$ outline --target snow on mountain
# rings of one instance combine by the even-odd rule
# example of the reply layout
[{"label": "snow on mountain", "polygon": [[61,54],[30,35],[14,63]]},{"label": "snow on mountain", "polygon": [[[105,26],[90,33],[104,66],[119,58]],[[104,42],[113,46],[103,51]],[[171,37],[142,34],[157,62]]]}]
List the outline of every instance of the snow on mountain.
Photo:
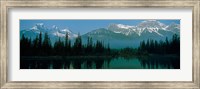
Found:
[{"label": "snow on mountain", "polygon": [[132,34],[132,30],[135,30],[136,29],[135,26],[132,26],[120,24],[110,24],[108,27],[108,29],[116,33],[121,33],[125,35],[129,35]]},{"label": "snow on mountain", "polygon": [[138,24],[137,27],[142,28],[153,28],[162,29],[166,27],[166,25],[158,21],[154,20],[147,20],[145,21],[144,21]]},{"label": "snow on mountain", "polygon": [[51,29],[52,30],[59,30],[59,28],[55,25],[53,25]]},{"label": "snow on mountain", "polygon": [[111,44],[113,48],[126,47],[135,47],[139,46],[140,42],[144,40],[152,39],[157,40],[165,40],[167,36],[169,39],[175,34],[181,35],[180,34],[180,25],[175,23],[172,23],[168,25],[165,25],[165,24],[155,20],[146,20],[134,26],[130,25],[120,24],[115,24],[113,23],[108,25],[108,27],[106,28],[99,29],[93,30],[83,35],[82,36],[83,40],[84,38],[86,43],[87,41],[87,37],[92,37],[94,41],[95,40],[101,40],[105,42],[106,43],[110,43],[110,46]]},{"label": "snow on mountain", "polygon": [[19,35],[21,36],[23,34],[28,37],[31,37],[32,39],[36,37],[36,36],[40,34],[40,32],[43,34],[47,32],[50,38],[54,39],[59,37],[64,38],[67,33],[69,35],[67,36],[71,39],[78,37],[76,36],[78,35],[74,33],[68,29],[67,28],[61,29],[55,25],[51,26],[53,27],[48,28],[42,23],[38,23],[36,24],[32,27],[28,29],[21,30],[20,33],[23,33]]},{"label": "snow on mountain", "polygon": [[180,31],[180,25],[175,23],[169,24],[171,25],[166,25],[158,21],[154,20],[147,20],[145,21],[144,21],[135,26],[126,25],[120,24],[111,24],[108,26],[108,30],[110,30],[116,33],[120,33],[128,36],[129,35],[135,34],[135,32],[138,36],[142,36],[140,35],[144,32],[155,33],[159,35],[159,36],[163,36],[164,34],[159,33],[159,30],[170,31],[175,32],[173,33],[177,33],[177,31]]},{"label": "snow on mountain", "polygon": [[[180,35],[180,25],[175,23],[172,23],[168,25],[166,25],[158,21],[154,20],[146,20],[134,26],[130,25],[120,24],[113,24],[115,23],[109,24],[107,28],[101,28],[93,30],[85,34],[81,35],[82,39],[84,43],[88,43],[87,42],[88,37],[92,37],[94,41],[97,40],[101,40],[105,42],[106,43],[110,43],[111,46],[116,48],[121,47],[134,47],[138,46],[141,41],[149,39],[161,40],[165,40],[166,37],[170,38],[173,34],[177,34]],[[41,32],[43,35],[46,31],[48,33],[50,38],[52,42],[55,42],[59,37],[63,40],[65,36],[67,32],[68,33],[68,37],[73,40],[78,36],[77,34],[73,33],[70,29],[66,28],[59,28],[58,26],[54,25],[49,28],[48,28],[42,23],[37,23],[36,25],[30,28],[26,29],[20,31],[20,36],[21,38],[22,34],[26,34],[24,35],[33,39]]]},{"label": "snow on mountain", "polygon": [[40,33],[40,31],[46,31],[47,30],[47,26],[46,28],[43,23],[37,23],[36,25],[29,29],[25,29],[27,30],[31,30],[35,32]]},{"label": "snow on mountain", "polygon": [[135,26],[124,25],[122,24],[117,24],[117,25],[119,28],[130,29],[134,28]]},{"label": "snow on mountain", "polygon": [[166,27],[166,30],[176,33],[180,33],[180,25],[175,23],[172,23]]}]

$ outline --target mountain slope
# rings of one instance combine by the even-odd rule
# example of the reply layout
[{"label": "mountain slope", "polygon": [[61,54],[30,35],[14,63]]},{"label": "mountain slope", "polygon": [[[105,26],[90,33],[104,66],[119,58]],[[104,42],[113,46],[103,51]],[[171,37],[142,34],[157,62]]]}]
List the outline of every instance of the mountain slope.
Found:
[{"label": "mountain slope", "polygon": [[66,33],[68,33],[68,37],[71,39],[73,39],[77,37],[77,34],[74,33],[68,29],[67,28],[61,29],[54,25],[52,27],[48,28],[42,23],[37,23],[36,25],[31,28],[22,30],[20,32],[20,39],[21,37],[24,33],[25,37],[29,37],[29,38],[33,39],[40,34],[40,31],[44,36],[44,33],[47,33],[49,36],[53,44],[58,38],[64,39],[63,38],[65,37]]},{"label": "mountain slope", "polygon": [[[154,20],[145,20],[147,21],[143,21],[136,25],[135,26],[122,24],[113,24],[115,23],[109,24],[107,28],[101,28],[93,30],[85,34],[81,35],[82,39],[83,39],[83,43],[87,43],[87,39],[88,37],[92,37],[93,41],[94,42],[98,40],[103,41],[107,46],[108,42],[111,46],[111,48],[116,48],[133,47],[137,47],[141,41],[149,39],[160,40],[165,40],[167,36],[169,38],[173,37],[171,36],[175,34],[181,35],[180,34],[180,25],[175,23],[172,23],[168,25],[166,25],[158,21]],[[26,37],[29,37],[33,39],[41,32],[43,35],[46,31],[47,32],[53,44],[59,38],[63,39],[65,38],[65,34],[68,33],[68,37],[72,40],[72,44],[77,35],[67,28],[60,29],[60,28],[54,25],[52,27],[48,28],[42,23],[39,23],[34,26],[30,28],[26,29],[20,31],[20,37],[21,37],[23,33]]]},{"label": "mountain slope", "polygon": [[181,35],[180,34],[180,25],[175,23],[171,23],[170,25],[166,25],[158,21],[154,20],[146,20],[148,21],[144,21],[135,26],[126,25],[120,24],[110,24],[107,29],[100,29],[94,30],[83,35],[83,38],[91,37],[96,40],[102,40],[106,43],[110,43],[114,48],[123,47],[137,47],[142,40],[152,39],[157,40],[165,40],[167,36],[169,38],[170,38],[175,34]]}]

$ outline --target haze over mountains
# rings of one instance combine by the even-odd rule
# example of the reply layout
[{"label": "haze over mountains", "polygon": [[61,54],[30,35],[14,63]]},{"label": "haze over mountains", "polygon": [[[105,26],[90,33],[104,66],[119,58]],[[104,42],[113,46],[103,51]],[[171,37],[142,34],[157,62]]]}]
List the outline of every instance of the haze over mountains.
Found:
[{"label": "haze over mountains", "polygon": [[[180,24],[174,23],[172,23],[168,25],[165,24],[155,20],[145,20],[147,21],[143,21],[138,24],[134,26],[122,24],[112,23],[108,24],[107,28],[103,28],[99,27],[98,29],[95,29],[86,33],[81,35],[84,44],[85,42],[86,44],[88,36],[89,37],[93,37],[92,38],[94,42],[97,40],[103,41],[106,45],[107,44],[109,43],[111,48],[115,48],[134,47],[138,47],[140,42],[144,40],[151,39],[158,40],[165,40],[167,36],[169,40],[174,34],[180,35]],[[65,38],[65,34],[68,33],[69,35],[69,39],[71,39],[73,43],[73,41],[78,35],[79,34],[75,33],[72,31],[73,29],[70,30],[69,28],[60,29],[60,28],[54,25],[50,27],[46,27],[45,24],[41,23],[37,23],[36,25],[28,29],[26,29],[20,30],[20,39],[23,33],[26,37],[29,37],[33,39],[41,32],[43,35],[46,31],[47,32],[53,44],[60,36],[61,40]]]}]

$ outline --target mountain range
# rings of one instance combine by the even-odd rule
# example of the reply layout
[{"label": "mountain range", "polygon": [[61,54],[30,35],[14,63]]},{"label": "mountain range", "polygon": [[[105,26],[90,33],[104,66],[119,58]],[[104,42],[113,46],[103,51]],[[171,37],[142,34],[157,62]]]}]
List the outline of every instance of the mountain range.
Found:
[{"label": "mountain range", "polygon": [[[81,36],[84,44],[85,42],[86,44],[88,36],[89,37],[93,37],[92,38],[94,41],[99,40],[103,41],[106,45],[107,44],[109,43],[111,48],[115,48],[134,47],[138,47],[140,42],[144,40],[150,39],[159,40],[165,40],[167,36],[169,39],[175,34],[180,35],[180,24],[172,23],[168,25],[165,24],[155,20],[145,20],[134,26],[129,25],[112,23],[110,24],[105,28],[103,28],[95,29],[82,35]],[[23,33],[26,37],[34,38],[41,32],[42,34],[46,32],[47,32],[53,44],[58,38],[64,39],[66,33],[68,33],[69,39],[71,39],[73,43],[74,39],[79,35],[70,30],[69,28],[60,29],[60,28],[54,25],[53,26],[48,28],[42,23],[37,23],[36,25],[28,29],[24,29],[20,31],[20,37],[21,37]]]}]

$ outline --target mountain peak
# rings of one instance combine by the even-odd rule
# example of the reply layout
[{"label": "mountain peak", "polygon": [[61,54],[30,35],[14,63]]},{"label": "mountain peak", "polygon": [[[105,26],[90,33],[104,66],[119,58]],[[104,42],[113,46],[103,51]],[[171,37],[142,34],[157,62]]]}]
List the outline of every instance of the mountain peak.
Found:
[{"label": "mountain peak", "polygon": [[60,31],[70,34],[68,33],[72,33],[72,31],[66,28],[64,29],[63,29]]},{"label": "mountain peak", "polygon": [[107,27],[116,27],[124,29],[130,29],[136,27],[134,26],[127,25],[121,24],[111,24]]},{"label": "mountain peak", "polygon": [[175,33],[179,33],[180,31],[180,25],[176,23],[173,22],[167,26],[166,29],[166,30],[171,31]]},{"label": "mountain peak", "polygon": [[121,33],[125,35],[130,35],[132,30],[136,29],[135,28],[135,26],[126,25],[120,24],[111,24],[108,26],[108,30],[113,31],[115,33]]},{"label": "mountain peak", "polygon": [[169,25],[168,26],[163,23],[159,22],[161,21],[153,20],[146,20],[144,21],[143,21],[137,25],[133,26],[132,25],[116,24],[111,24],[108,26],[108,30],[113,31],[115,33],[119,33],[123,34],[127,36],[129,35],[136,34],[139,36],[142,36],[140,35],[144,32],[155,33],[159,35],[159,36],[163,36],[164,35],[160,33],[159,34],[160,30],[165,30],[169,31],[170,28],[170,30],[177,29],[177,32],[180,28],[179,24],[173,23]]},{"label": "mountain peak", "polygon": [[44,23],[36,23],[37,26],[44,26]]},{"label": "mountain peak", "polygon": [[166,25],[156,20],[146,20],[142,22],[137,25],[137,27],[142,28],[159,28],[159,29],[167,27],[166,26]]},{"label": "mountain peak", "polygon": [[62,29],[61,29],[57,26],[55,25],[51,26],[48,28],[43,24],[45,23],[38,23],[36,24],[32,27],[28,29],[22,30],[20,31],[23,33],[27,35],[27,36],[30,35],[31,35],[32,38],[36,37],[40,32],[42,33],[46,33],[46,31],[48,35],[53,38],[53,37],[57,36],[55,37],[65,37],[66,33],[68,33],[69,38],[73,38],[77,37],[77,34],[74,34],[73,32],[66,28]]},{"label": "mountain peak", "polygon": [[36,23],[34,26],[29,29],[25,29],[28,30],[37,31],[37,33],[41,31],[41,30],[44,31],[48,29],[44,26],[44,23]]},{"label": "mountain peak", "polygon": [[52,30],[59,30],[59,28],[55,25],[53,25],[52,28]]},{"label": "mountain peak", "polygon": [[180,25],[174,22],[173,22],[169,24],[172,26],[178,26]]}]

